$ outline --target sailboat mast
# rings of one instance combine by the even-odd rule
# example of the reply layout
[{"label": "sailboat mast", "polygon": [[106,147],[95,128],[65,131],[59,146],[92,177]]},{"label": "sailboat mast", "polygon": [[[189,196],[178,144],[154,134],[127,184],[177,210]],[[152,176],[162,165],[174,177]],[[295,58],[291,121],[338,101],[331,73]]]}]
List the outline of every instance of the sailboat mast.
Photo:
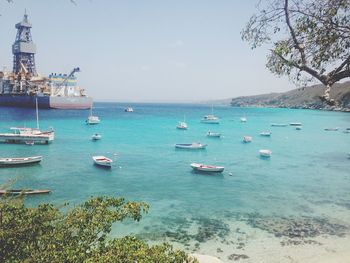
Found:
[{"label": "sailboat mast", "polygon": [[39,126],[39,122],[38,107],[38,102],[36,97],[36,115],[37,129],[39,130],[40,129]]}]

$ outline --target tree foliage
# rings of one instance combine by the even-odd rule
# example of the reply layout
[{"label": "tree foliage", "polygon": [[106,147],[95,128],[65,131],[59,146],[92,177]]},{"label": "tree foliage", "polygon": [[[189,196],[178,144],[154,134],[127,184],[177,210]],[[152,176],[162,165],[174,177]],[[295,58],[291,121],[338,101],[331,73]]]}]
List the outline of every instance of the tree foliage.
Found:
[{"label": "tree foliage", "polygon": [[127,202],[122,198],[99,197],[93,198],[78,206],[71,209],[64,207],[65,212],[51,204],[41,204],[36,207],[26,207],[21,199],[13,199],[5,198],[0,200],[0,258],[5,262],[134,262],[177,262],[181,263],[188,262],[197,262],[179,250],[175,250],[167,243],[150,247],[147,243],[130,236],[112,240],[108,237],[113,223],[127,219],[139,221],[144,213],[149,209],[148,205],[142,202]]},{"label": "tree foliage", "polygon": [[267,59],[267,68],[273,73],[280,75],[287,75],[293,80],[297,82],[314,80],[315,79],[319,81],[327,87],[326,91],[323,98],[330,103],[334,102],[329,97],[330,88],[333,84],[350,76],[350,0],[267,0],[260,3],[258,13],[252,16],[250,20],[242,32],[242,38],[250,43],[253,49],[266,43],[270,47],[270,52]]}]

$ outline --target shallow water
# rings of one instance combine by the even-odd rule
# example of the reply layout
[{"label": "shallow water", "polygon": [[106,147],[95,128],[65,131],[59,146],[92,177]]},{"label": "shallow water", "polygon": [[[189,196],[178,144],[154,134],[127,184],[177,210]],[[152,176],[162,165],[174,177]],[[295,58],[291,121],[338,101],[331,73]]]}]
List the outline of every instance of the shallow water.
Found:
[{"label": "shallow water", "polygon": [[[134,113],[127,113],[122,110],[128,105],[108,103],[96,103],[93,113],[101,117],[101,124],[94,126],[85,126],[85,120],[89,113],[85,111],[40,110],[40,127],[45,128],[53,125],[55,132],[55,140],[51,145],[36,146],[0,144],[0,157],[44,155],[42,164],[23,168],[0,168],[0,184],[15,179],[13,187],[51,189],[53,194],[27,198],[29,204],[47,201],[60,204],[66,202],[77,204],[92,196],[101,195],[123,196],[130,200],[143,200],[150,204],[151,210],[140,223],[127,222],[114,228],[113,235],[134,234],[153,240],[168,240],[191,251],[199,251],[209,243],[218,247],[228,241],[234,232],[237,237],[236,223],[245,222],[247,226],[260,229],[269,234],[276,235],[256,218],[275,224],[279,218],[292,218],[296,220],[311,218],[308,226],[315,225],[313,219],[323,219],[347,227],[346,217],[350,219],[350,160],[348,156],[350,149],[350,135],[341,132],[350,126],[350,114],[345,113],[305,110],[215,107],[214,114],[221,118],[220,125],[200,123],[201,116],[211,113],[211,107],[202,105],[155,104],[133,104]],[[28,109],[0,108],[0,129],[3,133],[11,126],[35,126],[35,110]],[[189,166],[193,162],[226,166],[223,174],[211,175],[193,173]],[[110,171],[93,166],[92,155],[105,155],[115,160],[113,167]],[[175,143],[190,143],[195,141],[209,144],[207,149],[195,151],[177,150],[173,147]],[[303,122],[303,129],[299,131],[292,127],[270,127],[270,123],[286,123]],[[189,128],[186,132],[175,128],[177,122],[182,120],[185,114]],[[272,157],[266,160],[259,157],[259,149],[272,149]],[[224,137],[220,139],[205,137],[208,130],[222,133]],[[101,141],[91,141],[90,136],[98,131],[102,136]],[[272,137],[260,137],[259,132],[268,130],[272,132]],[[245,134],[253,137],[252,143],[241,143]],[[329,204],[344,209],[341,214],[329,208]],[[339,132],[323,131],[329,127],[340,127]],[[246,123],[239,122],[242,115],[248,119]],[[286,225],[287,220],[277,224]]]}]

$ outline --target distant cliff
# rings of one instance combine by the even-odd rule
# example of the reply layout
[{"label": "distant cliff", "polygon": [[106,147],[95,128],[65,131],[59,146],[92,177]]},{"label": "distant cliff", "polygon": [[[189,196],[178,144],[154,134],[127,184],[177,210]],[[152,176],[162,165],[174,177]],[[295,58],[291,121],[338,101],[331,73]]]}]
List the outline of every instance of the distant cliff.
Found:
[{"label": "distant cliff", "polygon": [[325,88],[323,85],[315,85],[303,88],[296,89],[282,93],[273,93],[260,95],[236,97],[231,100],[231,106],[240,107],[271,107],[292,108],[315,109],[320,109],[350,112],[350,82],[346,82],[344,83],[334,84],[334,85],[331,91],[331,98],[338,102],[336,106],[330,106],[320,100],[320,96],[323,95]]}]

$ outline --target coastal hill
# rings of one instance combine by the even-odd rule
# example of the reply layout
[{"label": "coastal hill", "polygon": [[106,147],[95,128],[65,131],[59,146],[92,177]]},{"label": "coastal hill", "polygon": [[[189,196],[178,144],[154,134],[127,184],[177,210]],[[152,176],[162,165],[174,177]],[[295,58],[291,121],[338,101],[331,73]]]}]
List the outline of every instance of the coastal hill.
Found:
[{"label": "coastal hill", "polygon": [[321,101],[320,97],[324,94],[325,87],[322,85],[315,85],[296,89],[282,93],[273,93],[250,96],[244,96],[233,98],[230,103],[233,107],[271,107],[292,108],[315,109],[320,109],[342,111],[350,111],[350,81],[348,82],[334,84],[331,90],[331,98],[338,102],[338,106],[330,106]]}]

